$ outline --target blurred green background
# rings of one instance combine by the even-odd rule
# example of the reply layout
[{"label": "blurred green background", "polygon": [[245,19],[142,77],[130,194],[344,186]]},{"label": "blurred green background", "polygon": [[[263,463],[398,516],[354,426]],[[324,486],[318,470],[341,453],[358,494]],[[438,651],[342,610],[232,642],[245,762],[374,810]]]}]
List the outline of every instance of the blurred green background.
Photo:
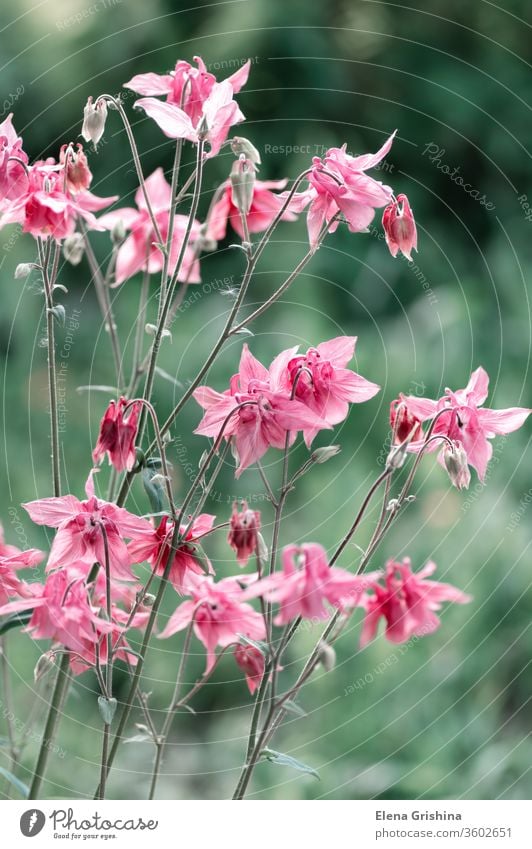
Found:
[{"label": "blurred green background", "polygon": [[[527,0],[508,0],[504,3],[412,0],[408,6],[371,0],[275,3],[239,0],[180,9],[171,1],[4,0],[0,13],[3,119],[11,110],[31,158],[56,155],[61,144],[78,138],[86,96],[117,92],[133,74],[151,70],[161,73],[199,53],[222,79],[248,56],[254,58],[250,82],[237,98],[248,121],[240,129],[262,152],[261,178],[294,178],[321,148],[344,143],[354,152],[375,151],[395,127],[399,134],[380,178],[409,196],[419,227],[419,251],[413,264],[391,258],[380,235],[379,215],[369,235],[350,235],[344,227],[328,239],[283,300],[253,327],[252,351],[265,362],[291,344],[310,345],[339,334],[358,334],[356,370],[383,387],[377,398],[354,409],[332,437],[324,433],[315,444],[342,443],[342,454],[307,476],[288,501],[282,542],[316,540],[333,550],[384,461],[389,402],[402,390],[438,398],[446,387],[463,388],[472,369],[482,364],[491,376],[489,406],[529,405],[530,312],[528,294],[532,257],[532,221],[526,206],[532,196],[532,40]],[[444,610],[440,631],[401,649],[380,638],[360,653],[358,616],[339,642],[336,670],[317,674],[298,700],[309,716],[286,721],[273,746],[319,769],[322,782],[267,763],[256,769],[251,798],[530,798],[530,514],[532,495],[527,427],[496,445],[485,488],[474,478],[469,493],[453,491],[433,457],[424,460],[416,485],[417,500],[396,525],[374,560],[375,569],[388,557],[410,555],[417,569],[434,557],[440,578],[474,595],[471,605]],[[49,546],[49,536],[30,522],[20,503],[50,493],[49,454],[43,314],[37,279],[13,280],[16,264],[33,260],[33,240],[10,227],[2,230],[0,349],[2,360],[3,426],[0,515],[10,544]],[[248,692],[230,657],[194,701],[195,716],[184,712],[176,718],[158,789],[162,798],[228,798],[238,777],[250,715]],[[61,269],[68,328],[57,333],[60,351],[67,342],[66,432],[61,436],[65,487],[80,497],[107,394],[76,392],[78,385],[114,383],[110,350],[85,263]],[[196,373],[231,303],[220,290],[239,283],[243,259],[228,239],[203,261],[202,281],[161,354],[161,365],[181,386]],[[44,790],[47,797],[90,797],[97,781],[100,734],[95,681],[87,674],[74,681]],[[35,757],[50,681],[32,685],[33,666],[46,645],[12,632],[7,639],[17,728],[27,743],[18,775],[26,781]],[[119,193],[127,206],[137,185],[129,151],[117,114],[110,114],[103,144],[89,156],[96,194]],[[259,302],[280,283],[307,249],[303,220],[279,228],[255,278],[249,301]],[[149,743],[123,745],[108,791],[115,798],[146,797],[152,754]],[[176,493],[182,493],[207,441],[190,435],[201,414],[192,401],[175,424],[170,452]],[[143,685],[156,712],[170,699],[181,641],[178,636],[151,649]],[[263,508],[264,535],[269,539],[271,518],[258,477],[250,470],[236,483],[228,465],[208,510],[226,521],[234,496],[246,496]],[[126,99],[147,174],[159,165],[170,170],[174,146]],[[140,283],[134,278],[117,291],[115,306],[126,357],[130,356]],[[208,380],[221,390],[236,368],[241,342],[228,344]],[[201,210],[205,212],[214,186],[227,175],[232,157],[226,153],[207,166]],[[314,627],[294,640],[284,674],[289,682],[318,634]],[[207,548],[220,576],[236,567],[222,532]],[[180,386],[160,378],[156,388],[157,409],[164,418],[180,394]],[[186,678],[192,683],[204,668],[203,648],[196,642]],[[150,508],[138,481],[128,506],[141,514]],[[92,242],[103,262],[109,256],[108,236],[96,233]],[[270,451],[265,465],[274,485],[280,479],[279,459]],[[377,506],[356,542],[368,541]],[[306,454],[299,446],[290,457],[294,469]],[[117,675],[117,697],[125,695],[126,677]],[[342,566],[357,562],[357,549],[343,556]],[[177,596],[168,592],[165,615],[175,608]],[[305,152],[270,151],[298,144]],[[184,161],[190,170],[194,152],[187,146]],[[471,189],[460,188],[452,174],[462,176]],[[72,315],[80,325],[66,338]],[[27,725],[33,704],[37,725]]]}]

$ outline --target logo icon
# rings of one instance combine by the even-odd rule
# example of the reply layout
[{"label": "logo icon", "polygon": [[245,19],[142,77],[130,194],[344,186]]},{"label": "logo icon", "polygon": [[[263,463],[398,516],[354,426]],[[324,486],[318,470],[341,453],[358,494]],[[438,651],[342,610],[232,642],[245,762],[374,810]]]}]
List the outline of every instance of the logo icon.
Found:
[{"label": "logo icon", "polygon": [[39,834],[42,830],[45,824],[46,820],[45,814],[41,810],[35,809],[30,809],[23,813],[20,819],[20,829],[23,835],[27,837],[33,837]]}]

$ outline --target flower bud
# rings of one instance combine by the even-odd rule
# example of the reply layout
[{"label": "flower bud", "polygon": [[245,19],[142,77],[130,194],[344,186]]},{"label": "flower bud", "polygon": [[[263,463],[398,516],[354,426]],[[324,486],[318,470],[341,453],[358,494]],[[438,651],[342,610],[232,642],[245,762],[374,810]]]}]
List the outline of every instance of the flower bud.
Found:
[{"label": "flower bud", "polygon": [[94,105],[92,97],[89,97],[84,108],[84,118],[81,133],[86,142],[93,141],[95,148],[103,135],[107,114],[107,102],[103,99],[97,100]]},{"label": "flower bud", "polygon": [[23,279],[29,276],[33,267],[34,267],[32,263],[21,263],[16,266],[14,277],[16,279]]},{"label": "flower bud", "polygon": [[452,484],[460,490],[464,489],[468,489],[470,481],[470,474],[466,452],[461,442],[452,440],[452,448],[446,441],[443,451],[443,457],[445,466]]},{"label": "flower bud", "polygon": [[260,512],[250,510],[246,501],[242,501],[242,509],[239,513],[236,502],[234,501],[228,537],[228,542],[237,554],[237,561],[241,567],[246,566],[251,555],[259,552],[259,533],[261,525]]},{"label": "flower bud", "polygon": [[256,164],[261,164],[261,158],[259,152],[249,140],[243,137],[235,136],[231,141],[231,148],[234,154],[239,157],[243,155],[253,163]]},{"label": "flower bud", "polygon": [[412,261],[411,253],[412,249],[417,250],[417,232],[414,217],[406,195],[401,194],[385,208],[382,219],[382,223],[385,234],[386,242],[391,254],[394,258],[400,250],[407,260]]},{"label": "flower bud", "polygon": [[320,641],[318,652],[318,657],[319,661],[326,672],[330,672],[335,667],[336,661],[336,653],[333,647],[324,641]]},{"label": "flower bud", "polygon": [[126,234],[126,230],[125,225],[122,219],[118,219],[115,223],[111,229],[110,233],[112,242],[116,245],[121,243],[125,238]]},{"label": "flower bud", "polygon": [[321,464],[326,462],[330,459],[338,454],[341,450],[341,446],[337,445],[330,445],[315,449],[311,455],[311,460],[315,463]]},{"label": "flower bud", "polygon": [[253,198],[255,179],[255,167],[252,161],[241,154],[238,160],[235,161],[231,170],[230,178],[232,189],[232,199],[233,203],[242,215],[248,215]]},{"label": "flower bud", "polygon": [[55,659],[54,652],[50,651],[41,655],[34,668],[34,683],[36,683],[54,668],[55,664]]},{"label": "flower bud", "polygon": [[82,146],[79,142],[75,151],[72,144],[62,146],[60,152],[60,163],[63,167],[65,171],[65,182],[67,190],[73,193],[88,189],[92,180],[92,174],[88,166],[88,162]]},{"label": "flower bud", "polygon": [[406,458],[408,442],[405,442],[398,445],[393,446],[386,459],[386,468],[394,470],[400,469],[403,465]]},{"label": "flower bud", "polygon": [[76,232],[64,239],[63,246],[63,253],[65,260],[69,262],[71,265],[76,266],[80,263],[84,253],[84,240],[82,235]]}]

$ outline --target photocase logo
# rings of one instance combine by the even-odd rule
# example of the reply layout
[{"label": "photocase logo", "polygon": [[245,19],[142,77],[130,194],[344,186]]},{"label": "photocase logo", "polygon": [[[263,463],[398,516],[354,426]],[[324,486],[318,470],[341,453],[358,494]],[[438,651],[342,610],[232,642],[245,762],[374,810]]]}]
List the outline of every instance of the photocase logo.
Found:
[{"label": "photocase logo", "polygon": [[41,810],[35,809],[30,809],[22,814],[20,821],[20,829],[23,835],[27,837],[31,837],[35,836],[41,832],[45,824],[46,820],[45,814]]}]

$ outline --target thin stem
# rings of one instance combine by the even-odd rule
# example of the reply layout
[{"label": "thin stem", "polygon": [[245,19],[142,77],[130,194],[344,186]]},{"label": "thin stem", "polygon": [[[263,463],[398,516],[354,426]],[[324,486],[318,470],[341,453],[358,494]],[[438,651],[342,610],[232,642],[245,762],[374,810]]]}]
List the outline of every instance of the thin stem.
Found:
[{"label": "thin stem", "polygon": [[49,752],[52,748],[58,720],[69,680],[69,656],[66,652],[61,659],[42,739],[37,762],[30,787],[28,798],[33,801],[38,798],[42,782],[46,769]]}]

